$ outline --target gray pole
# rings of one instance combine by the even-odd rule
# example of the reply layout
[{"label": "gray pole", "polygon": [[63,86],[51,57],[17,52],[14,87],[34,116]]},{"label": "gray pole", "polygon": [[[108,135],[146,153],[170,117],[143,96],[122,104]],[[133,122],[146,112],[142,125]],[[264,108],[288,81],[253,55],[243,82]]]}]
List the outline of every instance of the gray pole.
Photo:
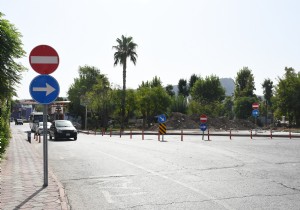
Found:
[{"label": "gray pole", "polygon": [[87,130],[87,105],[86,103],[85,108],[86,108],[85,113],[85,130]]},{"label": "gray pole", "polygon": [[44,105],[43,108],[44,108],[43,113],[43,151],[44,169],[44,187],[48,186],[48,147],[47,142],[48,144],[47,137],[47,105]]}]

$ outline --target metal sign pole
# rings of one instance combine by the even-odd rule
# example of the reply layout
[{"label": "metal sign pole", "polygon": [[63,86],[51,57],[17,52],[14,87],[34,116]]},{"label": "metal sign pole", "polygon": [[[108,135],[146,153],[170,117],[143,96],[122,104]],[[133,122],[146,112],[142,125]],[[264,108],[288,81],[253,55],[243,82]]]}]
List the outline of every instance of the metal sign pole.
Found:
[{"label": "metal sign pole", "polygon": [[48,186],[48,150],[47,129],[47,106],[46,104],[42,107],[44,108],[43,111],[43,152],[44,170],[44,186]]}]

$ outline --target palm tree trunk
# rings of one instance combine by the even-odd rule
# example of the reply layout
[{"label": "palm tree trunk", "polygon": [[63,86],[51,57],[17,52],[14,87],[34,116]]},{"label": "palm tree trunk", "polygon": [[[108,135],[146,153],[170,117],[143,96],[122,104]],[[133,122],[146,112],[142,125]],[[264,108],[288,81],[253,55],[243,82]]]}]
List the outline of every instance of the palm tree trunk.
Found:
[{"label": "palm tree trunk", "polygon": [[121,129],[123,132],[124,128],[125,119],[125,115],[126,103],[125,105],[126,99],[126,59],[123,65],[123,87],[122,100],[121,104],[122,108],[121,113]]}]

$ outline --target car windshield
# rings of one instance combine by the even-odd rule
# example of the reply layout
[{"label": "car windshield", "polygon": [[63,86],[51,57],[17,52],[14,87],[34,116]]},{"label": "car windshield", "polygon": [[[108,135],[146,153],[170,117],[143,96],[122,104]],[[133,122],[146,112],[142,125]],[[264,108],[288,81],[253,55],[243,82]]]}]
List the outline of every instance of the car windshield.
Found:
[{"label": "car windshield", "polygon": [[73,126],[71,122],[69,121],[57,121],[56,123],[56,127],[68,127]]}]

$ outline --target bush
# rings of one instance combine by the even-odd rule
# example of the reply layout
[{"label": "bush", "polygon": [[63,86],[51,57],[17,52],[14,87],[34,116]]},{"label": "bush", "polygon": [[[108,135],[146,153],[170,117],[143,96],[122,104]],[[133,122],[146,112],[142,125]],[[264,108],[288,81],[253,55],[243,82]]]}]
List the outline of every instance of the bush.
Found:
[{"label": "bush", "polygon": [[10,131],[8,117],[4,117],[9,115],[8,114],[8,113],[1,111],[2,116],[0,116],[0,156],[1,158],[4,152],[5,152],[6,148],[7,147],[9,143]]}]

